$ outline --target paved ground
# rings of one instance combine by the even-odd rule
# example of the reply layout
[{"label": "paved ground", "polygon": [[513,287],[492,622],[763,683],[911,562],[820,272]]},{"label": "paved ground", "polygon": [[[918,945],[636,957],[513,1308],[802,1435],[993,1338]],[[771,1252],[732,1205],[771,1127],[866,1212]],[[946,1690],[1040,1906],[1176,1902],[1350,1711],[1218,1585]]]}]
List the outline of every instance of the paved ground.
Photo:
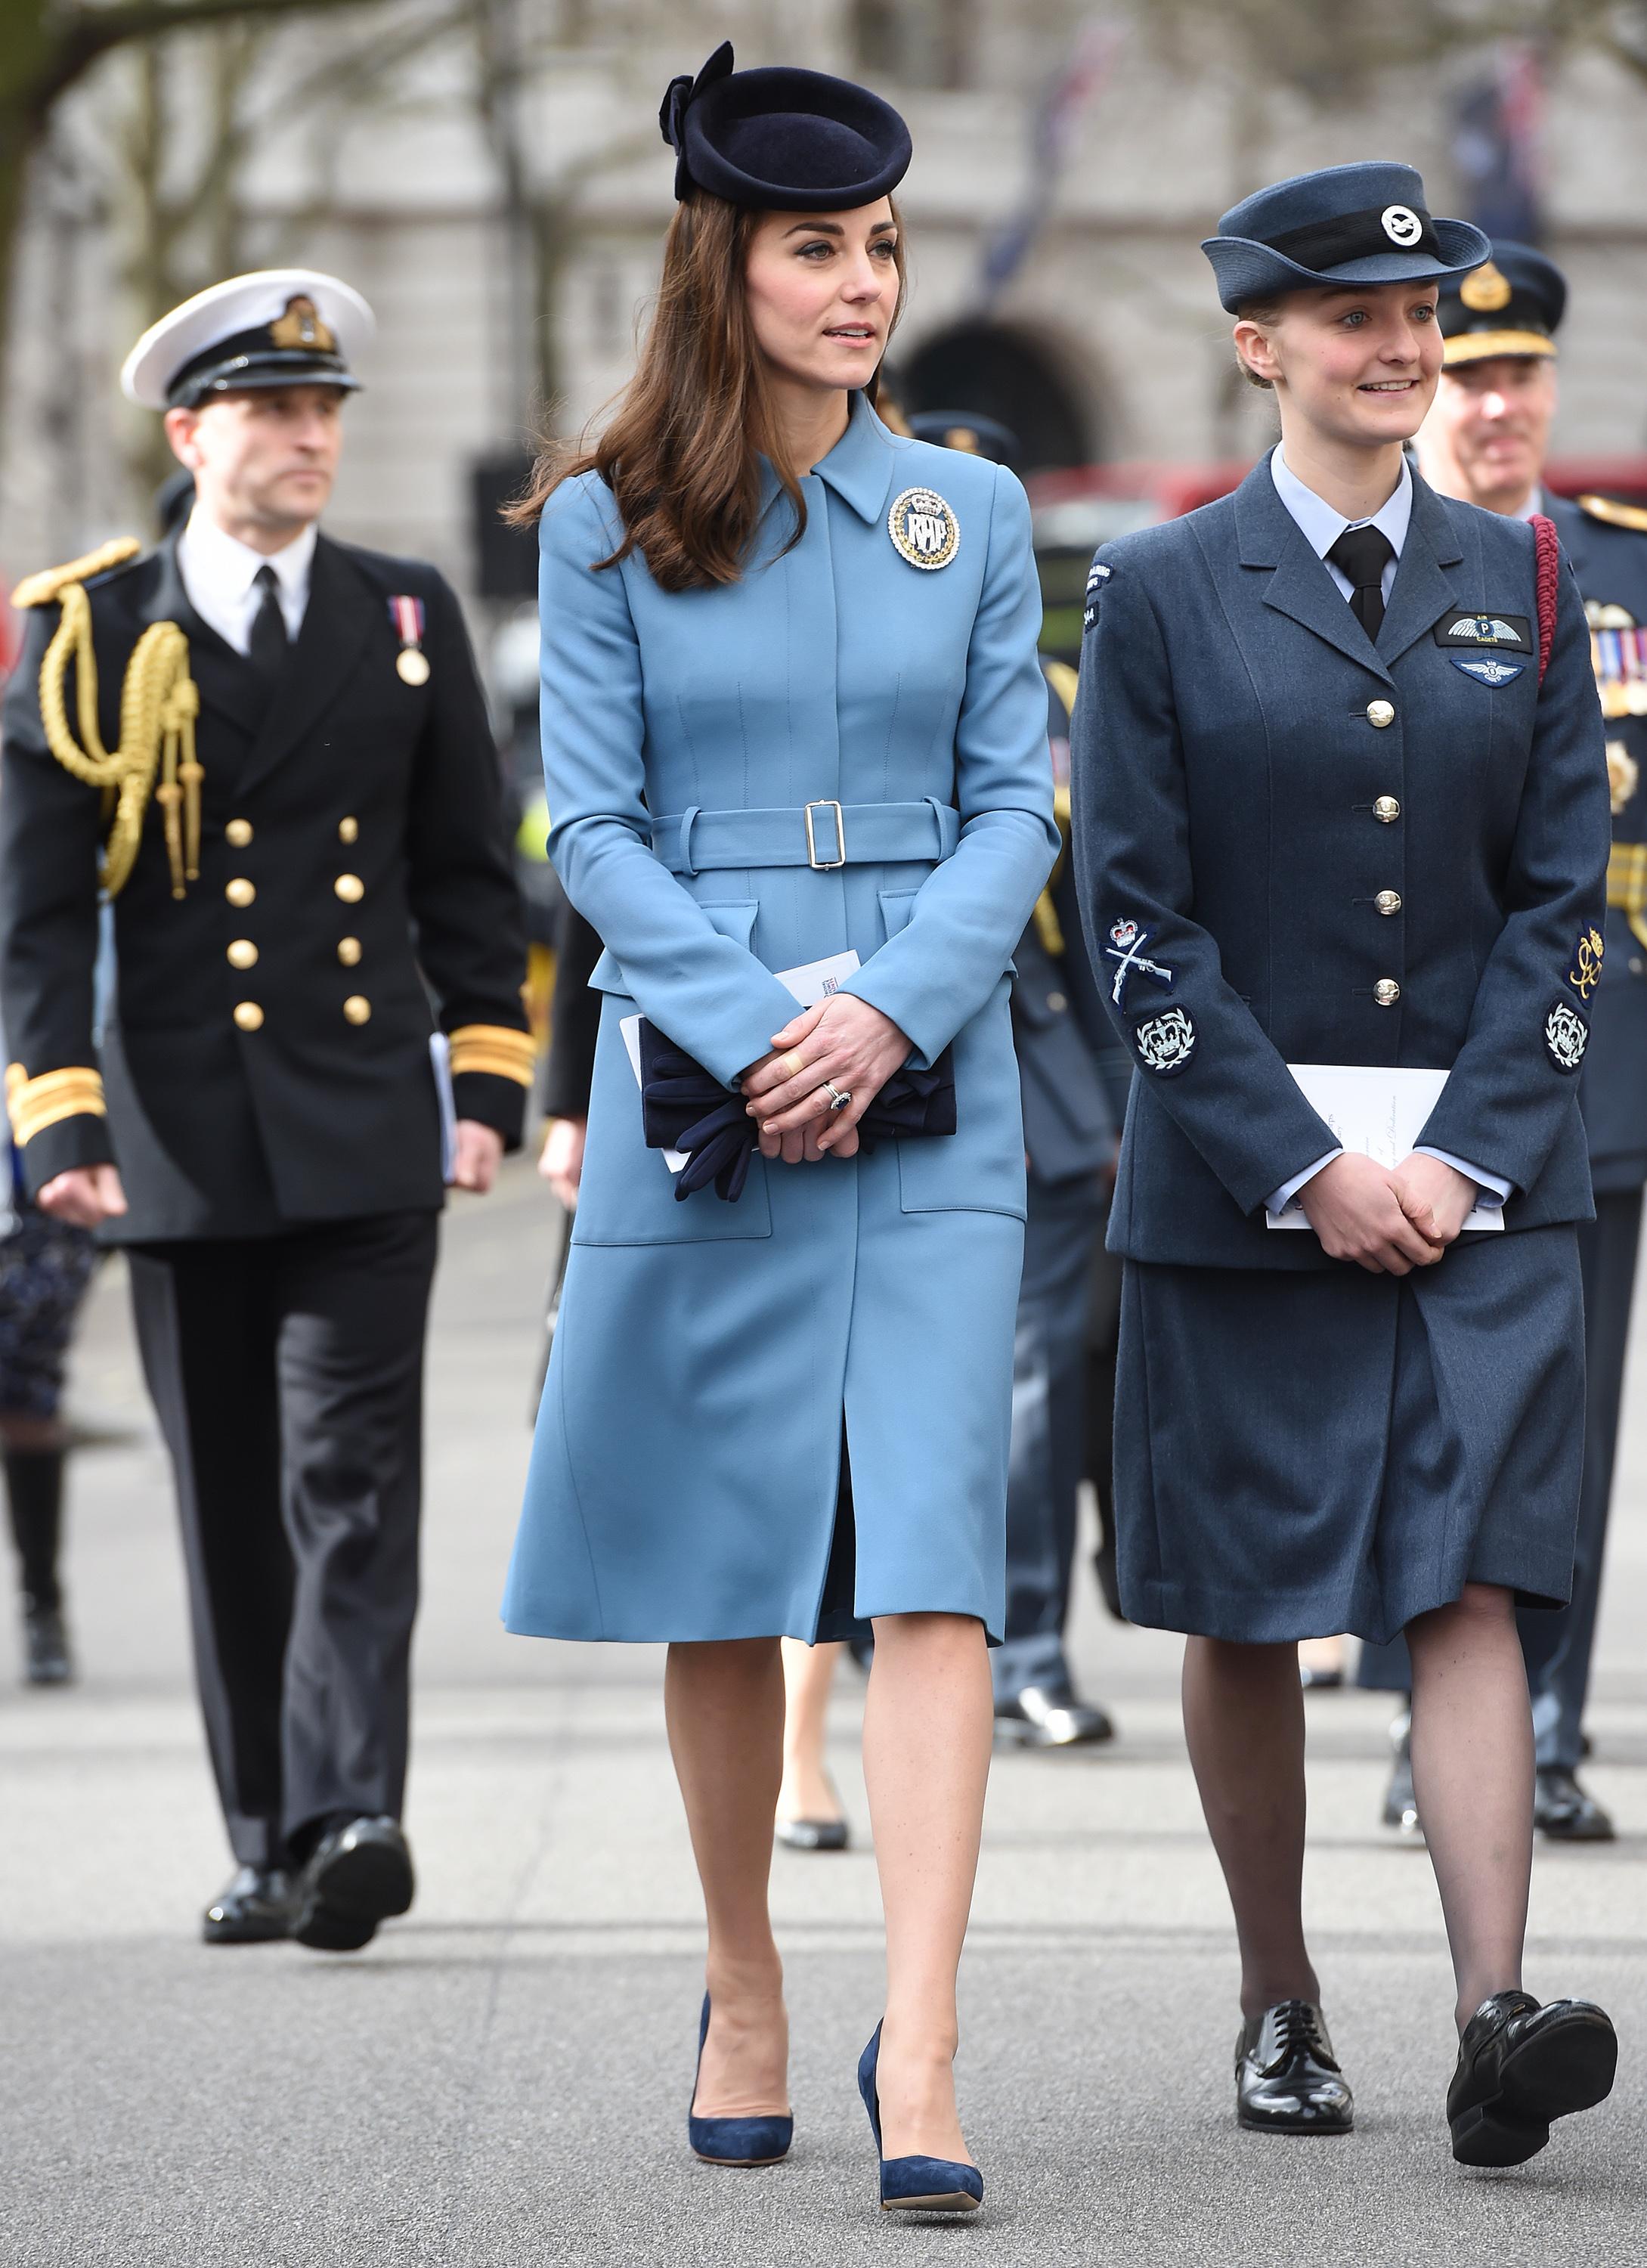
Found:
[{"label": "paved ground", "polygon": [[[518,1169],[496,1198],[451,1215],[434,1338],[429,1533],[410,1824],[423,1871],[418,1909],[359,1959],[198,1945],[195,1913],[226,1871],[187,1678],[180,1588],[160,1460],[135,1376],[117,1274],[101,1283],[74,1380],[79,1412],[126,1435],[77,1463],[70,1574],[85,1683],[67,1695],[16,1690],[11,1627],[0,1628],[0,2260],[11,2268],[540,2268],[540,2264],[1539,2264],[1539,2268],[1647,2260],[1647,1427],[1634,1420],[1602,1655],[1592,1781],[1626,1830],[1611,1850],[1540,1853],[1534,1897],[1532,1988],[1595,1993],[1615,2012],[1626,2055],[1614,2102],[1513,2176],[1466,2176],[1449,2162],[1439,2109],[1450,2063],[1447,1974],[1428,1865],[1377,1830],[1386,1705],[1352,1693],[1313,1701],[1312,1914],[1334,2028],[1358,2094],[1357,2135],[1332,2144],[1240,2136],[1230,2115],[1235,1965],[1175,1720],[1176,1641],[1111,1626],[1085,1602],[1077,1647],[1091,1688],[1116,1705],[1123,1738],[1097,1757],[999,1761],[964,1992],[963,2102],[991,2198],[983,2225],[923,2230],[882,2223],[852,2066],[878,2011],[877,1905],[871,1858],[778,1858],[776,1893],[790,1970],[798,2142],[785,2168],[741,2176],[698,2167],[684,2148],[700,1959],[693,1875],[661,1737],[655,1652],[548,1646],[504,1638],[494,1614],[521,1476],[546,1226],[535,1184]],[[855,1684],[842,1681],[835,1766],[859,1822]]]}]

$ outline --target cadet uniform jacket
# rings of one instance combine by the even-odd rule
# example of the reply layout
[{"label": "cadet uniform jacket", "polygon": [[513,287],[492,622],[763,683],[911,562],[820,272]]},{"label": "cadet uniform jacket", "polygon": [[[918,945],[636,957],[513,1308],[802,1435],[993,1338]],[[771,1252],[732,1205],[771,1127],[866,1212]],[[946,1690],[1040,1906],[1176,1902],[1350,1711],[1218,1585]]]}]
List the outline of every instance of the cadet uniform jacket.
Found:
[{"label": "cadet uniform jacket", "polygon": [[1573,567],[1592,626],[1592,651],[1601,697],[1614,791],[1614,843],[1605,929],[1607,952],[1592,1006],[1592,1041],[1578,1090],[1598,1192],[1639,1189],[1647,1179],[1647,513],[1600,498],[1548,498],[1541,505],[1554,521]]},{"label": "cadet uniform jacket", "polygon": [[1375,647],[1280,499],[1266,460],[1230,498],[1100,549],[1094,564],[1072,744],[1076,845],[1088,938],[1136,1066],[1110,1229],[1111,1247],[1131,1258],[1195,1266],[1332,1268],[1314,1237],[1267,1232],[1264,1197],[1337,1146],[1288,1071],[1288,1063],[1415,1065],[1452,1073],[1421,1138],[1510,1182],[1506,1228],[1588,1219],[1592,1208],[1577,1076],[1586,1051],[1609,834],[1603,737],[1583,607],[1571,573],[1562,573],[1548,672],[1540,686],[1534,535],[1526,525],[1440,497],[1415,476],[1411,520]]},{"label": "cadet uniform jacket", "polygon": [[[133,870],[112,905],[114,977],[93,1035],[102,796],[55,761],[42,724],[38,677],[60,608],[37,608],[5,701],[0,814],[0,986],[12,1064],[7,1085],[30,1192],[68,1168],[114,1160],[130,1209],[108,1232],[116,1241],[245,1236],[442,1203],[440,1114],[430,1055],[431,993],[451,1045],[456,1109],[518,1144],[531,1053],[520,998],[525,945],[503,837],[497,770],[483,701],[455,596],[434,569],[320,539],[301,631],[278,679],[267,680],[197,617],[182,587],[173,541],[89,585],[102,741],[116,747],[125,667],[147,625],[171,621],[184,630],[200,701],[196,745],[203,772],[200,873],[177,898],[159,810],[150,805]],[[408,684],[397,672],[396,597],[422,602],[427,681]],[[67,714],[77,716],[71,665]]]}]

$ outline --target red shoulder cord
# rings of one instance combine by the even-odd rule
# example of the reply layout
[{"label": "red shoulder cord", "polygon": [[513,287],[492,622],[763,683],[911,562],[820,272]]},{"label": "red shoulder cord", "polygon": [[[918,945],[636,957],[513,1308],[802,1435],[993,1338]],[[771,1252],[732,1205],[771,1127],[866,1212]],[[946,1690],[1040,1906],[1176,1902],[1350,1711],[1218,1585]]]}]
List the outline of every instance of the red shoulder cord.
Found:
[{"label": "red shoulder cord", "polygon": [[1529,520],[1535,538],[1535,578],[1539,646],[1538,681],[1542,685],[1552,650],[1555,626],[1561,556],[1558,533],[1553,521],[1546,515],[1534,513]]}]

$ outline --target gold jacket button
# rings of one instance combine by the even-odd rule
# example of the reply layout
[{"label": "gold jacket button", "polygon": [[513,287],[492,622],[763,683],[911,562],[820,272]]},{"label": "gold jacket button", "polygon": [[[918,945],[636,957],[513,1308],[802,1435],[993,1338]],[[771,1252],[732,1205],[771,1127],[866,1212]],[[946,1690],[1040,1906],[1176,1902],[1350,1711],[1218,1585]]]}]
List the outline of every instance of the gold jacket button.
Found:
[{"label": "gold jacket button", "polygon": [[1402,900],[1399,893],[1390,888],[1378,892],[1374,901],[1378,912],[1384,917],[1392,917],[1400,912],[1402,905]]},{"label": "gold jacket button", "polygon": [[227,822],[224,832],[227,843],[237,848],[244,848],[253,841],[254,830],[250,822],[241,818],[235,818]]},{"label": "gold jacket button", "polygon": [[1401,816],[1401,806],[1398,799],[1392,796],[1383,795],[1376,799],[1373,807],[1374,816],[1380,823],[1393,824]]},{"label": "gold jacket button", "polygon": [[264,1021],[264,1012],[259,1004],[252,1002],[240,1002],[233,1009],[233,1020],[238,1027],[244,1032],[254,1032],[261,1028]]},{"label": "gold jacket button", "polygon": [[370,1001],[363,996],[349,996],[343,1003],[343,1012],[347,1020],[356,1026],[364,1025],[370,1019],[371,1012]]},{"label": "gold jacket button", "polygon": [[352,967],[358,964],[362,957],[362,946],[359,939],[350,936],[345,936],[339,940],[336,950],[338,961],[345,967]]},{"label": "gold jacket button", "polygon": [[364,884],[358,876],[345,873],[336,878],[334,887],[335,895],[345,902],[355,903],[363,899],[364,894]]},{"label": "gold jacket button", "polygon": [[1398,1002],[1401,997],[1401,985],[1392,978],[1386,977],[1377,981],[1373,988],[1373,997],[1377,1005],[1382,1007],[1391,1007]]},{"label": "gold jacket button", "polygon": [[1393,723],[1395,713],[1393,705],[1386,699],[1377,698],[1368,703],[1365,713],[1369,721],[1375,728],[1382,729]]},{"label": "gold jacket button", "polygon": [[248,908],[254,901],[256,896],[255,886],[248,880],[243,877],[235,877],[225,885],[225,895],[228,902],[238,909]]},{"label": "gold jacket button", "polygon": [[232,941],[226,949],[226,956],[231,965],[238,969],[247,969],[255,965],[259,958],[259,950],[255,943],[248,939],[239,939]]},{"label": "gold jacket button", "polygon": [[340,821],[337,830],[339,841],[344,844],[353,844],[358,838],[359,829],[357,819],[347,815]]}]

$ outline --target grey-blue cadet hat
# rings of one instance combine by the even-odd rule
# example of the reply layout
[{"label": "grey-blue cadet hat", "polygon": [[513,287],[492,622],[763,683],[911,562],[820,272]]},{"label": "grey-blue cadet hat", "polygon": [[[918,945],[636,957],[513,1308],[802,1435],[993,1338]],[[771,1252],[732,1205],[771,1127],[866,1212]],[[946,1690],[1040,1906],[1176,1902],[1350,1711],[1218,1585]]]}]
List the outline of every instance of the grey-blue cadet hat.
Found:
[{"label": "grey-blue cadet hat", "polygon": [[1460,276],[1490,258],[1491,242],[1481,230],[1462,220],[1433,217],[1426,207],[1423,179],[1415,168],[1393,162],[1371,161],[1336,166],[1283,180],[1248,196],[1221,217],[1217,234],[1202,243],[1217,275],[1221,305],[1232,314],[1245,303],[1303,289],[1417,283]]}]

